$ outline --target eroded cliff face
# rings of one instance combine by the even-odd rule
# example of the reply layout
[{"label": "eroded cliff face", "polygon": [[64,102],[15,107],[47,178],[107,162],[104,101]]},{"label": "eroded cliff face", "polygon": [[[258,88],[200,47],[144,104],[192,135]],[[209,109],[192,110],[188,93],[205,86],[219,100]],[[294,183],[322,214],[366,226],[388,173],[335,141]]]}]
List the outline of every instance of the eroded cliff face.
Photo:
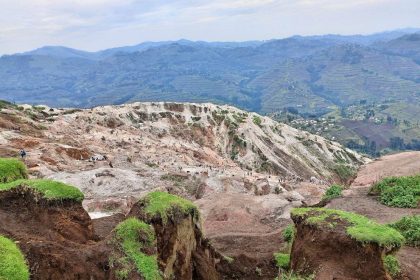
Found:
[{"label": "eroded cliff face", "polygon": [[[13,239],[19,244],[28,262],[32,279],[144,279],[148,280],[167,279],[204,279],[211,280],[222,279],[215,267],[223,257],[213,249],[202,233],[198,210],[191,202],[169,194],[159,192],[160,196],[171,199],[164,208],[161,212],[150,213],[148,196],[137,202],[126,217],[119,217],[101,229],[101,237],[96,236],[92,222],[80,202],[69,200],[48,201],[34,190],[23,186],[0,192],[0,234]],[[146,263],[135,259],[140,251],[143,258],[149,258]],[[136,228],[129,224],[133,217],[140,226]],[[156,200],[151,207],[161,207],[160,200]],[[186,208],[177,202],[189,204]],[[156,267],[152,267],[155,259]]]},{"label": "eroded cliff face", "polygon": [[180,204],[176,203],[171,203],[163,212],[150,212],[149,208],[151,203],[166,203],[159,201],[148,201],[152,199],[147,197],[136,203],[128,214],[127,217],[135,217],[152,225],[155,231],[157,242],[159,267],[163,273],[165,279],[206,279],[211,280],[222,279],[215,266],[220,262],[222,256],[215,251],[203,236],[201,228],[202,228],[198,210],[193,206],[186,208],[180,203],[188,203],[187,202],[172,195],[162,193],[165,197],[169,196],[172,199],[179,199]]},{"label": "eroded cliff face", "polygon": [[[216,193],[229,192],[263,195],[296,188],[301,181],[318,185],[324,185],[341,180],[337,170],[356,170],[366,159],[334,142],[300,131],[257,114],[243,111],[233,107],[210,104],[162,103],[136,103],[119,106],[107,106],[84,110],[59,109],[25,106],[20,111],[15,107],[1,109],[0,120],[0,156],[16,155],[19,149],[25,148],[28,152],[27,163],[31,174],[38,177],[45,177],[69,183],[81,189],[86,194],[85,207],[93,211],[114,208],[129,210],[132,197],[136,198],[157,187],[172,188],[174,193],[191,198],[204,198]],[[173,175],[187,176],[187,184],[174,184]],[[270,183],[263,191],[259,186],[260,182],[269,179]],[[93,156],[95,161],[88,161]]]},{"label": "eroded cliff face", "polygon": [[83,208],[81,202],[67,201],[51,201],[41,198],[29,189],[19,187],[13,190],[0,192],[0,234],[7,236],[16,241],[26,257],[29,264],[32,279],[107,279],[107,245],[100,242],[94,233],[90,217]]},{"label": "eroded cliff face", "polygon": [[[290,269],[299,273],[316,275],[316,279],[377,279],[388,280],[392,279],[386,270],[383,260],[386,254],[398,249],[402,244],[403,238],[399,233],[390,228],[370,222],[363,225],[356,225],[349,215],[356,215],[351,213],[325,209],[313,208],[308,208],[304,214],[292,213],[292,219],[296,228],[296,232],[291,251]],[[358,219],[366,219],[360,216],[354,216]],[[378,229],[377,235],[371,234]],[[348,227],[354,227],[350,231]],[[385,245],[380,242],[387,242]]]}]

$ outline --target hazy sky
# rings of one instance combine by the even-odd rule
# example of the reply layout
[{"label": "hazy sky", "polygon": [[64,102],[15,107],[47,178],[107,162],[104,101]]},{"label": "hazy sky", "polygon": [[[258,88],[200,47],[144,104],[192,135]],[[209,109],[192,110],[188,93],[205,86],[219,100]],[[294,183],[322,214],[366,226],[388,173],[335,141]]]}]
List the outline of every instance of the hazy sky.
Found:
[{"label": "hazy sky", "polygon": [[156,0],[0,0],[0,54],[20,52],[47,45],[60,45],[87,50],[96,50],[125,45],[131,45],[146,41],[176,40],[182,38],[194,40],[221,41],[236,41],[281,38],[297,34],[306,35],[334,33],[341,34],[370,33],[406,27],[420,27],[420,0],[216,0],[212,1],[204,0],[174,0],[170,1]]}]

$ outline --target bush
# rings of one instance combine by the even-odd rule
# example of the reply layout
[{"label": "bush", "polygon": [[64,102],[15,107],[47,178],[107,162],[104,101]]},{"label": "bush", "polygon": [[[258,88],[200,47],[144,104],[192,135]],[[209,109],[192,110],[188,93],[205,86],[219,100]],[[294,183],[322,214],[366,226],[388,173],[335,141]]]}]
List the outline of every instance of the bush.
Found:
[{"label": "bush", "polygon": [[382,204],[392,207],[409,208],[417,208],[420,198],[420,175],[415,176],[395,177],[386,178],[379,182],[373,185],[370,191],[370,194],[379,195],[379,199]]},{"label": "bush", "polygon": [[262,119],[258,116],[254,116],[253,119],[253,123],[256,124],[256,125],[261,127],[262,121]]},{"label": "bush", "polygon": [[355,176],[356,172],[353,168],[348,166],[344,164],[338,164],[333,167],[333,171],[338,175],[340,179],[344,182],[348,181],[350,179]]},{"label": "bush", "polygon": [[280,253],[275,253],[274,256],[276,263],[277,267],[281,268],[286,270],[289,269],[290,263],[290,254]]},{"label": "bush", "polygon": [[22,179],[27,178],[27,174],[26,167],[20,160],[13,158],[0,158],[0,183],[6,183],[20,179]]},{"label": "bush", "polygon": [[400,264],[398,260],[395,256],[391,255],[387,255],[383,260],[384,266],[388,273],[393,277],[394,277],[398,276],[401,272]]},{"label": "bush", "polygon": [[342,194],[343,187],[339,185],[333,185],[329,187],[326,192],[322,198],[322,200],[330,200],[341,196]]},{"label": "bush", "polygon": [[420,246],[420,215],[414,215],[412,216],[407,216],[396,222],[397,223],[390,224],[390,226],[396,229],[404,236],[406,240],[406,244],[410,246]]},{"label": "bush", "polygon": [[295,228],[293,224],[291,224],[287,226],[282,232],[283,239],[288,243],[290,244],[293,243],[295,232]]},{"label": "bush", "polygon": [[19,249],[13,241],[0,235],[0,279],[9,280],[28,280],[30,275],[29,274],[29,270],[23,255]]}]

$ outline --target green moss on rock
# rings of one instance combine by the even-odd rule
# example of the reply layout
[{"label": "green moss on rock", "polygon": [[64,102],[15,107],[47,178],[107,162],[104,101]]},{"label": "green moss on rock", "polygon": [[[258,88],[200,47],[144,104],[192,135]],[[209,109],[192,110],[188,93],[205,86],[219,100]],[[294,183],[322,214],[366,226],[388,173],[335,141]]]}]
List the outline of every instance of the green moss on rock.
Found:
[{"label": "green moss on rock", "polygon": [[175,211],[179,211],[185,215],[190,214],[195,220],[199,220],[199,212],[196,206],[190,201],[174,195],[164,192],[156,191],[148,194],[143,200],[146,206],[145,208],[145,212],[150,218],[155,217],[160,217],[165,225],[169,218],[173,215]]},{"label": "green moss on rock", "polygon": [[48,200],[54,201],[59,200],[72,200],[80,202],[83,201],[84,197],[83,193],[78,189],[72,186],[59,182],[51,180],[39,179],[28,180],[26,179],[22,179],[3,184],[0,184],[0,192],[7,191],[11,190],[18,187],[28,188],[33,190],[38,193],[44,198]]},{"label": "green moss on rock", "polygon": [[318,227],[333,228],[338,224],[345,225],[345,231],[347,235],[356,240],[363,243],[376,243],[381,246],[389,248],[399,248],[404,242],[404,237],[396,230],[386,225],[379,224],[363,216],[353,213],[334,209],[316,208],[294,208],[291,213],[293,219],[298,217],[302,219],[304,223]]},{"label": "green moss on rock", "polygon": [[3,236],[0,236],[0,280],[28,280],[30,275],[29,270],[23,255],[20,250],[13,241]]},{"label": "green moss on rock", "polygon": [[115,242],[119,249],[119,250],[123,252],[124,256],[114,257],[110,260],[111,266],[117,266],[116,275],[118,279],[128,279],[132,269],[132,267],[146,280],[158,280],[163,278],[159,275],[159,271],[156,254],[150,255],[146,254],[141,250],[147,247],[151,247],[155,246],[155,234],[153,228],[149,225],[135,218],[129,218],[118,225],[115,229]]},{"label": "green moss on rock", "polygon": [[23,162],[17,159],[13,158],[0,158],[0,183],[7,183],[15,180],[27,178],[27,174],[26,167]]}]

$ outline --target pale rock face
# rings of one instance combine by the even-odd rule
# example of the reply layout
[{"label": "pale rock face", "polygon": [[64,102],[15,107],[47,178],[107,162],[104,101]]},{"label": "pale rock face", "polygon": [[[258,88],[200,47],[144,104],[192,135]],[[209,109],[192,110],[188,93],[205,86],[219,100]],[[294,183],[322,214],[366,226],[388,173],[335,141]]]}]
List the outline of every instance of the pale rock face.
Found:
[{"label": "pale rock face", "polygon": [[[63,109],[46,110],[40,120],[32,120],[23,112],[18,111],[8,112],[22,119],[22,130],[0,129],[0,141],[5,149],[17,152],[24,143],[28,154],[27,163],[33,176],[49,178],[69,183],[81,189],[85,195],[84,207],[90,212],[104,212],[127,211],[138,198],[153,190],[165,190],[195,200],[203,214],[204,230],[214,235],[235,233],[248,234],[257,228],[263,233],[275,232],[286,223],[291,208],[305,204],[314,204],[319,201],[328,185],[338,181],[333,169],[338,162],[355,169],[368,160],[334,142],[293,128],[257,114],[243,111],[233,107],[208,104],[148,102],[81,110]],[[102,160],[88,160],[94,155],[100,155]],[[32,126],[27,131],[23,124]]]}]

